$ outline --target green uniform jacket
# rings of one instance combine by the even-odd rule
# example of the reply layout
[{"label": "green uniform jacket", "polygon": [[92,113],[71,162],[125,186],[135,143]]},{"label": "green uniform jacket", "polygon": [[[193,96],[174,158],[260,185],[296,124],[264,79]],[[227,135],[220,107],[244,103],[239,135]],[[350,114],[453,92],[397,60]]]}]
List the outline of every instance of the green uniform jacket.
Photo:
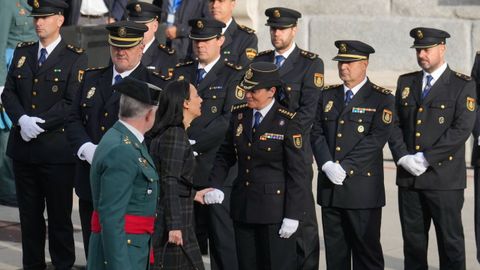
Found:
[{"label": "green uniform jacket", "polygon": [[102,270],[111,269],[133,270],[148,269],[149,262],[150,234],[127,234],[124,229],[125,223],[124,218],[125,214],[149,217],[155,216],[156,205],[158,194],[158,176],[153,162],[145,145],[139,142],[137,138],[121,123],[117,121],[101,140],[96,150],[90,173],[90,179],[94,209],[99,213],[101,228],[101,233],[92,233],[89,244],[88,269]]}]

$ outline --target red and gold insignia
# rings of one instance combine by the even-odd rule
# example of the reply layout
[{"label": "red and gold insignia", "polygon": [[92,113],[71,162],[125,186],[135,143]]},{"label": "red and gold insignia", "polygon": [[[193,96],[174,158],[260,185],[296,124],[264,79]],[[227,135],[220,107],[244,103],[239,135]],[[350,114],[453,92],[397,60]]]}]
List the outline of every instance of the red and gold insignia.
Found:
[{"label": "red and gold insignia", "polygon": [[324,83],[324,75],[321,73],[314,73],[314,82],[315,86],[319,88],[323,87]]},{"label": "red and gold insignia", "polygon": [[78,73],[78,77],[77,75],[78,82],[81,82],[83,78],[84,72],[84,70],[79,70]]},{"label": "red and gold insignia", "polygon": [[253,48],[246,48],[246,52],[245,50],[246,55],[249,60],[253,60],[256,56],[257,54],[257,50],[256,50]]},{"label": "red and gold insignia", "polygon": [[245,90],[239,86],[237,86],[235,92],[235,97],[240,100],[243,100],[245,96]]},{"label": "red and gold insignia", "polygon": [[475,103],[476,103],[475,99],[471,97],[467,97],[466,102],[467,109],[470,111],[474,111],[475,109]]},{"label": "red and gold insignia", "polygon": [[390,124],[392,122],[392,118],[393,114],[392,111],[385,109],[383,111],[382,117],[382,121],[386,124]]},{"label": "red and gold insignia", "polygon": [[299,149],[302,148],[303,143],[302,140],[302,135],[300,134],[295,134],[291,137],[293,137],[293,142],[295,147]]}]

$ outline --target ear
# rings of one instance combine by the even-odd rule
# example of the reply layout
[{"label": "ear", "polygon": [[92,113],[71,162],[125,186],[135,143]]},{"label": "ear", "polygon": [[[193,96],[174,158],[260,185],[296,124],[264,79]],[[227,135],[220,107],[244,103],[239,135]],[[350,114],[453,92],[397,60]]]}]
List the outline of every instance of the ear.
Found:
[{"label": "ear", "polygon": [[224,41],[225,43],[225,37],[223,35],[219,38],[218,38],[217,42],[219,43],[219,47],[223,46]]},{"label": "ear", "polygon": [[270,96],[273,97],[277,91],[277,88],[275,87],[271,87],[269,90],[269,91],[272,95]]},{"label": "ear", "polygon": [[186,110],[188,110],[190,106],[189,105],[189,100],[184,100],[183,104],[183,108]]},{"label": "ear", "polygon": [[158,20],[154,20],[152,23],[152,27],[154,32],[156,32],[158,29],[159,24]]},{"label": "ear", "polygon": [[63,25],[65,18],[63,15],[58,15],[57,24],[58,27],[61,27]]}]

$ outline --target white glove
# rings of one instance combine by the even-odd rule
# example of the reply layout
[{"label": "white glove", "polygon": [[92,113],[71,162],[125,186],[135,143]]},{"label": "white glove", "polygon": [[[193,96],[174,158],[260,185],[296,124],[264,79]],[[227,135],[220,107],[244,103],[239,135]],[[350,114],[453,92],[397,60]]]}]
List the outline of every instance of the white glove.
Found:
[{"label": "white glove", "polygon": [[424,155],[423,152],[418,152],[414,155],[414,159],[417,163],[418,164],[422,165],[425,169],[425,172],[429,166],[429,164],[427,160],[426,160]]},{"label": "white glove", "polygon": [[477,145],[479,145],[480,147],[480,136],[478,136],[477,141]]},{"label": "white glove", "polygon": [[212,191],[207,192],[204,196],[204,200],[205,204],[209,205],[210,204],[220,204],[223,202],[224,198],[224,194],[221,190],[217,189],[215,189]]},{"label": "white glove", "polygon": [[4,88],[4,86],[0,86],[0,104],[2,104],[2,101],[1,96],[3,92]]},{"label": "white glove", "polygon": [[279,231],[279,234],[281,238],[288,238],[292,236],[297,230],[299,225],[299,222],[300,221],[287,218],[283,218],[283,221],[281,227]]},{"label": "white glove", "polygon": [[28,142],[32,139],[26,135],[23,130],[22,128],[20,131],[20,134],[22,138],[25,142]]},{"label": "white glove", "polygon": [[192,145],[196,144],[196,140],[189,139],[190,146],[191,145]]},{"label": "white glove", "polygon": [[30,140],[31,139],[36,138],[40,133],[44,132],[44,129],[43,129],[36,124],[39,123],[45,123],[45,120],[42,119],[37,117],[30,117],[26,115],[22,115],[19,120],[18,122],[23,132],[22,138],[25,140],[26,138]]},{"label": "white glove", "polygon": [[342,168],[340,164],[332,162],[333,161],[327,161],[322,167],[322,171],[326,174],[329,180],[336,185],[343,185],[343,182],[346,177],[346,173],[344,169]]},{"label": "white glove", "polygon": [[91,165],[92,163],[94,154],[97,147],[98,146],[90,142],[87,143],[85,143],[83,147],[82,152],[79,157],[81,157],[79,158],[86,161]]},{"label": "white glove", "polygon": [[406,155],[404,156],[398,160],[397,164],[401,166],[411,174],[417,176],[421,175],[422,174],[426,171],[426,168],[421,164],[416,162],[415,157],[414,155]]}]

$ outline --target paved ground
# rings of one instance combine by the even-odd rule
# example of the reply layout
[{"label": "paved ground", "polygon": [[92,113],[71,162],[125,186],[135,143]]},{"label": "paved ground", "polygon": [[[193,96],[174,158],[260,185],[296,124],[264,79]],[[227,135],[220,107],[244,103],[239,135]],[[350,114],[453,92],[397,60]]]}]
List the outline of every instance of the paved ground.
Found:
[{"label": "paved ground", "polygon": [[[386,269],[391,270],[403,270],[402,242],[397,203],[397,189],[395,185],[395,165],[391,162],[385,162],[387,205],[383,210],[382,231],[382,241],[386,264]],[[21,253],[20,233],[18,219],[18,212],[16,208],[6,207],[0,206],[0,270],[7,270],[19,269],[21,266]],[[473,225],[473,170],[468,170],[468,187],[465,193],[465,204],[463,210],[464,230],[466,242],[467,269],[480,269],[480,267],[475,258],[476,247],[475,247]],[[85,260],[78,215],[76,206],[72,217],[75,225],[75,242],[77,258],[76,264],[81,268],[85,264]],[[429,255],[430,269],[439,269],[438,264],[438,255],[436,251],[436,241],[432,225]],[[325,265],[323,243],[322,235],[320,235],[321,245],[321,250],[320,269],[325,269]],[[209,266],[208,258],[204,258],[208,270]],[[320,208],[317,207],[317,216],[319,213]],[[47,253],[46,259],[50,260]]]}]

